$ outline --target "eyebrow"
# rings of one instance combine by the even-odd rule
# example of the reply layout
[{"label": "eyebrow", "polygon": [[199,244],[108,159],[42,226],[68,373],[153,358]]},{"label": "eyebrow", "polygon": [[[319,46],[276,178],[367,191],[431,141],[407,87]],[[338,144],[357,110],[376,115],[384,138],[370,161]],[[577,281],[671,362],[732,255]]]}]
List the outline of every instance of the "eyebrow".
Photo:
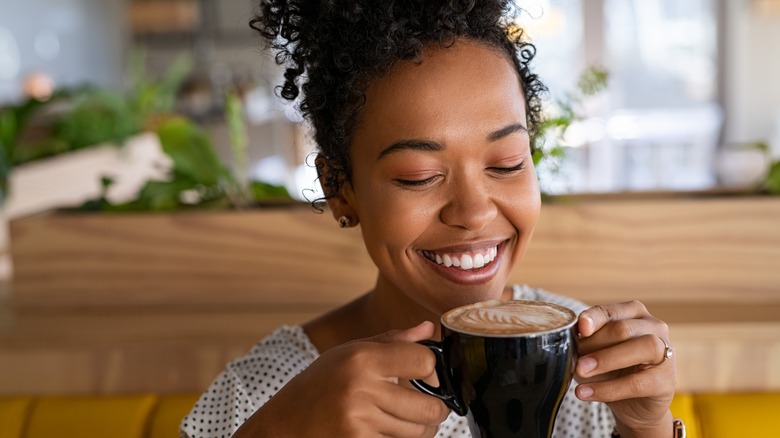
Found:
[{"label": "eyebrow", "polygon": [[[443,144],[433,141],[414,139],[402,140],[394,143],[381,151],[378,156],[377,160],[400,150],[410,150],[430,152],[440,151],[445,148]],[[528,129],[521,123],[514,123],[490,133],[487,137],[488,142],[495,142],[517,132],[523,132],[528,133]]]}]

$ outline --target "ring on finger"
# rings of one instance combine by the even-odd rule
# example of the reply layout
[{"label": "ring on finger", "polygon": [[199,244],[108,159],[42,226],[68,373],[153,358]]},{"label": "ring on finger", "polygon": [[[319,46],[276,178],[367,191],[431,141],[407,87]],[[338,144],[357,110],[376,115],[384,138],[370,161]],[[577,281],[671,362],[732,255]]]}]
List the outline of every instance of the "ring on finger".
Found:
[{"label": "ring on finger", "polygon": [[651,364],[651,366],[658,366],[662,364],[667,360],[672,358],[674,354],[674,352],[672,348],[664,339],[659,336],[658,337],[664,345],[664,349],[662,359],[656,363]]}]

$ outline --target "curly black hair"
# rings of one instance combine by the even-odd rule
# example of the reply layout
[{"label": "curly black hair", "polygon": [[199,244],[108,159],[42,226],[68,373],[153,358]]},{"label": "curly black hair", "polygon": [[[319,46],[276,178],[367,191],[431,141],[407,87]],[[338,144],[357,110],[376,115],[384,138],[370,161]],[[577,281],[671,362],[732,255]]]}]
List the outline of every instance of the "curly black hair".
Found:
[{"label": "curly black hair", "polygon": [[523,32],[512,22],[518,11],[509,0],[283,0],[261,0],[258,13],[250,22],[250,26],[261,34],[268,48],[274,49],[276,63],[286,66],[283,83],[278,89],[283,99],[296,100],[302,90],[299,108],[303,116],[311,122],[321,157],[327,162],[328,172],[320,172],[325,198],[334,196],[343,182],[351,180],[350,146],[352,134],[361,113],[367,87],[371,81],[384,75],[398,62],[404,60],[419,60],[424,46],[433,43],[448,47],[458,38],[467,38],[498,49],[507,55],[518,73],[525,96],[528,128],[533,137],[541,121],[541,96],[547,89],[528,66],[536,54],[535,47],[524,39]]}]

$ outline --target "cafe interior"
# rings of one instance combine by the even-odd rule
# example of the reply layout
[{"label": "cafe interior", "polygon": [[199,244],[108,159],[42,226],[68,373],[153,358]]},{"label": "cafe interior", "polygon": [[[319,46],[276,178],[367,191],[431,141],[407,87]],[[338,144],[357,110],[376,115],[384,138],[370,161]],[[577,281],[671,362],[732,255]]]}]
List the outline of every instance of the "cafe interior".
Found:
[{"label": "cafe interior", "polygon": [[[178,437],[178,423],[229,360],[241,356],[278,325],[303,323],[370,290],[377,274],[362,242],[359,227],[341,230],[329,212],[317,213],[309,202],[320,196],[309,129],[293,105],[278,97],[276,87],[283,72],[248,25],[256,7],[255,0],[0,0],[0,349],[0,437]],[[543,109],[551,124],[545,127],[536,167],[544,202],[531,247],[511,275],[510,282],[538,287],[592,304],[638,300],[669,325],[677,370],[677,389],[671,412],[686,421],[688,437],[777,437],[780,423],[780,0],[517,0],[523,11],[518,24],[537,47],[536,69],[549,89]]]}]

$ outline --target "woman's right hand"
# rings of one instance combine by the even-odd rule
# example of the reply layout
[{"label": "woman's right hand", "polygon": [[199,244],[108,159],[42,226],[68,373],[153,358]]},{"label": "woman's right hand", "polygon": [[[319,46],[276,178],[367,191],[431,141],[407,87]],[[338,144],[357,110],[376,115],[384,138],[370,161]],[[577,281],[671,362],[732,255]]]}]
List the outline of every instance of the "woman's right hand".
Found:
[{"label": "woman's right hand", "polygon": [[350,342],[326,351],[305,370],[290,381],[240,427],[233,437],[311,437],[318,436],[359,437],[433,437],[450,412],[440,399],[419,392],[408,385],[408,379],[426,379],[435,375],[435,356],[428,348],[415,342],[433,337],[434,325],[428,321],[415,327],[401,331],[392,331],[372,338]]}]

